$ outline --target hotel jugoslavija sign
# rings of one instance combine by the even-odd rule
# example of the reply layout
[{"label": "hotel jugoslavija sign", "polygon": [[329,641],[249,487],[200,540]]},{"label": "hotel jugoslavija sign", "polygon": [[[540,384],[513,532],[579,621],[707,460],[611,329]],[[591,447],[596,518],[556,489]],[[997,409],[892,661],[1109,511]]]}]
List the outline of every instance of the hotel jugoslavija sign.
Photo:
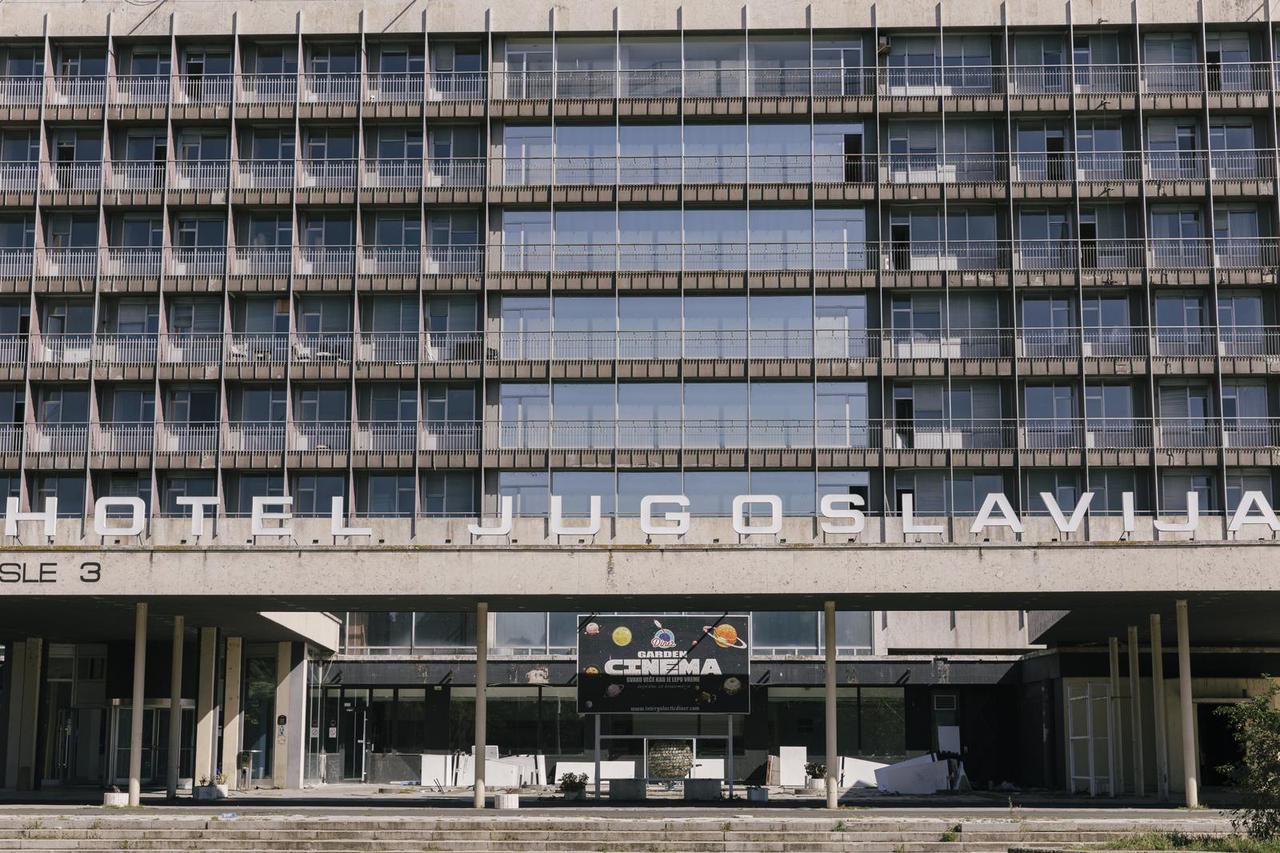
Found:
[{"label": "hotel jugoslavija sign", "polygon": [[684,713],[749,713],[749,625],[747,616],[588,615],[579,617],[577,691],[579,713],[679,712]]}]

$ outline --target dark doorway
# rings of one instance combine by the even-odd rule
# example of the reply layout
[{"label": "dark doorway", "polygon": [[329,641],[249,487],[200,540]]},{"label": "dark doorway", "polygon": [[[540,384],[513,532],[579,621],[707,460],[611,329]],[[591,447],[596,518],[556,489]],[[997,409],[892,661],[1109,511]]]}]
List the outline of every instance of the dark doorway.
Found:
[{"label": "dark doorway", "polygon": [[1198,703],[1196,707],[1201,785],[1205,787],[1230,785],[1232,780],[1219,768],[1239,761],[1242,756],[1239,746],[1233,735],[1233,730],[1227,717],[1216,712],[1224,706],[1220,704]]}]

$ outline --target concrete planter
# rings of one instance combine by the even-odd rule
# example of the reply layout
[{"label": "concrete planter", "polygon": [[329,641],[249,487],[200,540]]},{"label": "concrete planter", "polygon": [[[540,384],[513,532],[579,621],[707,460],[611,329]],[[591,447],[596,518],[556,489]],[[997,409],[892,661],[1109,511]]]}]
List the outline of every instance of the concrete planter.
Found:
[{"label": "concrete planter", "polygon": [[494,794],[494,808],[501,810],[519,809],[519,795],[511,793]]},{"label": "concrete planter", "polygon": [[585,800],[586,796],[586,792],[585,789],[564,790],[564,796],[567,801],[578,801]]},{"label": "concrete planter", "polygon": [[127,807],[129,803],[128,792],[104,792],[103,799],[103,803],[104,807],[116,808]]},{"label": "concrete planter", "polygon": [[211,784],[207,785],[198,785],[193,787],[193,798],[197,801],[216,801],[224,799],[228,796],[229,790],[226,784]]},{"label": "concrete planter", "polygon": [[768,802],[769,792],[766,788],[749,788],[747,791],[747,798],[748,802],[759,803],[763,803]]},{"label": "concrete planter", "polygon": [[825,793],[825,778],[817,778],[809,777],[806,781],[806,791],[813,793]]},{"label": "concrete planter", "polygon": [[644,779],[614,779],[609,781],[609,799],[621,801],[644,801],[647,797],[647,785]]},{"label": "concrete planter", "polygon": [[689,801],[717,801],[721,800],[722,781],[718,779],[685,779],[683,785],[683,799]]}]

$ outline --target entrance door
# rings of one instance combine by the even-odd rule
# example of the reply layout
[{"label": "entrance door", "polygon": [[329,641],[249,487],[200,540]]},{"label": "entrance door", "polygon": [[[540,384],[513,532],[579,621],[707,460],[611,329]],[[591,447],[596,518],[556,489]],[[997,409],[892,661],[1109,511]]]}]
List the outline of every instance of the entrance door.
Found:
[{"label": "entrance door", "polygon": [[1112,719],[1108,684],[1089,683],[1085,684],[1068,684],[1067,690],[1068,766],[1069,788],[1072,793],[1085,793],[1095,797],[1110,791],[1110,767]]},{"label": "entrance door", "polygon": [[368,748],[367,743],[368,709],[369,695],[368,690],[359,689],[344,691],[340,721],[340,732],[344,765],[343,779],[364,781],[365,776],[365,761]]},{"label": "entrance door", "polygon": [[1202,787],[1230,785],[1231,779],[1221,771],[1221,767],[1240,761],[1242,757],[1240,745],[1234,738],[1229,720],[1218,712],[1224,704],[1200,702],[1196,704],[1198,758],[1200,771],[1200,783]]}]

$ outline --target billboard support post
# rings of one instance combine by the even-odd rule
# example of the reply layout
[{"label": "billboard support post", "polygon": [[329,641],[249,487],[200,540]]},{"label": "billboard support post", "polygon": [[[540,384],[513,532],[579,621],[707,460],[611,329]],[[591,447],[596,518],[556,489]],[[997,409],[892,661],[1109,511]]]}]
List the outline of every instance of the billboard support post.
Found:
[{"label": "billboard support post", "polygon": [[599,714],[594,714],[594,795],[596,800],[601,799],[601,719]]}]

